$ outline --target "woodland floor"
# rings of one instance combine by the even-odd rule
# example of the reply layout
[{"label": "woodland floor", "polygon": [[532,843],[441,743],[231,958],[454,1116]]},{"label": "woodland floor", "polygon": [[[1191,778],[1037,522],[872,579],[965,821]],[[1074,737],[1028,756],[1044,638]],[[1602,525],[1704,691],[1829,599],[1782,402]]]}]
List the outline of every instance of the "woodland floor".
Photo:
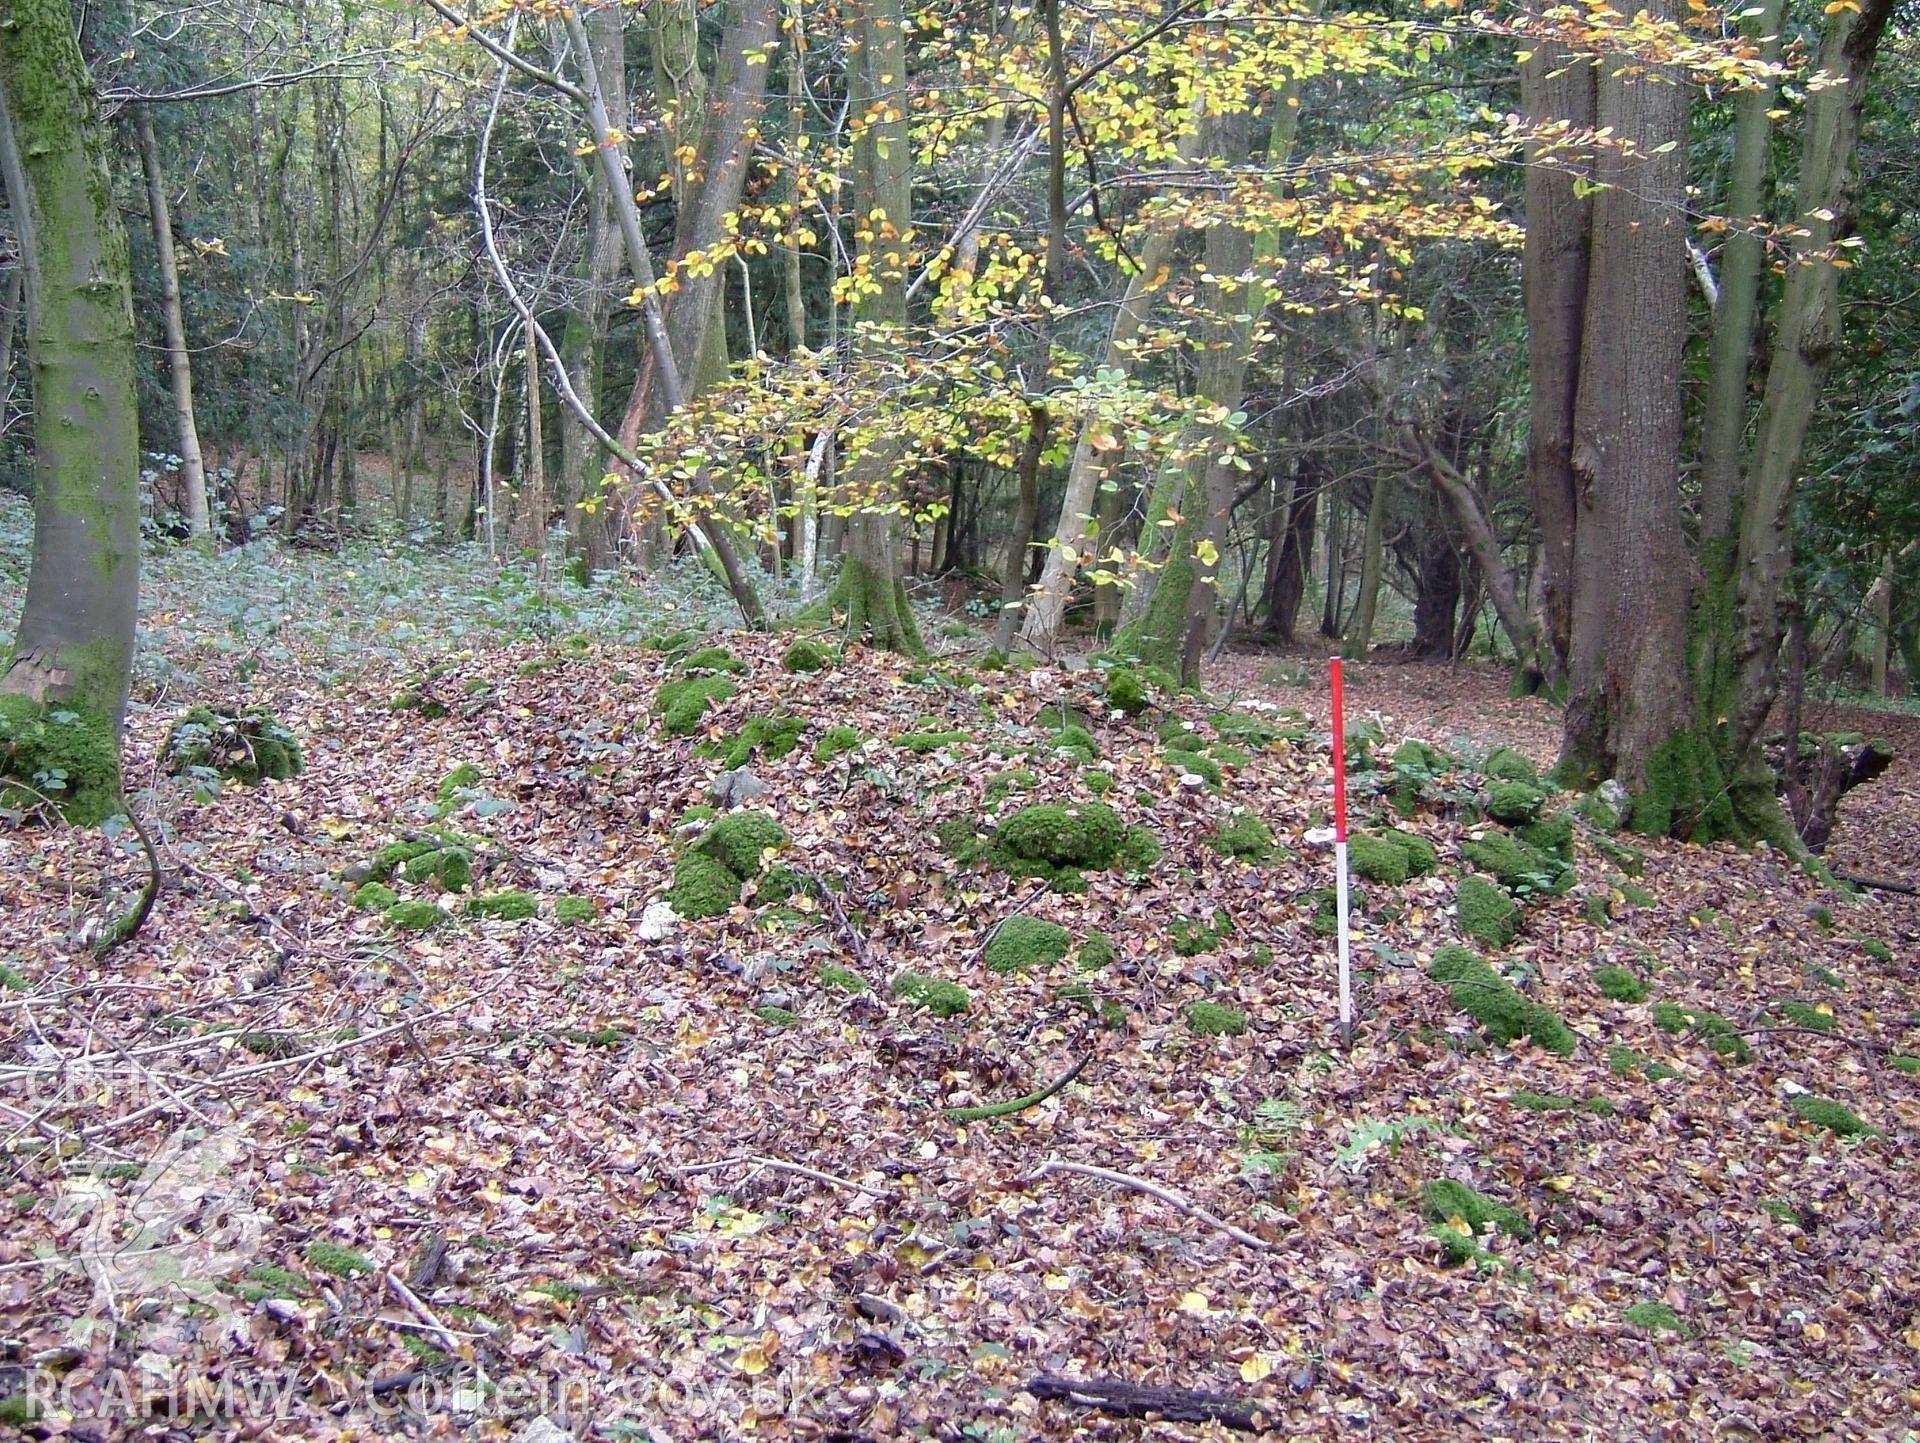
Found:
[{"label": "woodland floor", "polygon": [[[1155,743],[1165,712],[1132,722],[1102,709],[1094,672],[932,670],[861,652],[812,677],[781,669],[782,638],[721,637],[749,669],[706,722],[715,736],[772,712],[806,719],[800,747],[754,767],[803,867],[835,892],[642,936],[641,914],[670,882],[678,826],[722,765],[661,732],[653,700],[674,661],[640,646],[436,629],[444,719],[388,705],[419,668],[419,598],[243,628],[196,619],[199,595],[160,582],[128,751],[161,831],[169,884],[141,934],[100,964],[75,939],[126,899],[142,872],[125,839],[0,828],[0,1094],[10,1215],[0,1247],[0,1395],[34,1369],[44,1435],[553,1438],[534,1418],[602,1439],[1199,1438],[1217,1425],[1122,1421],[1023,1389],[1037,1373],[1215,1390],[1256,1404],[1277,1437],[1394,1439],[1912,1439],[1920,1411],[1920,1076],[1901,1068],[1920,1047],[1920,905],[1905,896],[1842,897],[1769,856],[1646,842],[1644,873],[1630,880],[1581,833],[1575,889],[1532,905],[1509,958],[1579,1037],[1575,1054],[1486,1046],[1424,964],[1459,932],[1450,909],[1465,829],[1443,798],[1403,824],[1437,846],[1439,872],[1396,888],[1370,885],[1357,923],[1361,1024],[1351,1050],[1338,1045],[1331,941],[1310,926],[1328,855],[1304,839],[1329,803],[1319,664],[1230,653],[1175,710],[1203,734],[1230,701],[1301,710],[1317,725],[1229,767],[1219,791],[1191,785]],[[1012,801],[1091,800],[1090,770],[1111,772],[1107,803],[1157,836],[1164,854],[1138,884],[1101,872],[1076,896],[944,856],[936,824],[983,811],[990,780],[1024,767],[1037,781]],[[489,840],[487,887],[540,893],[540,916],[399,933],[350,904],[339,873],[432,816],[440,781],[463,762],[480,771],[447,824]],[[1378,713],[1388,744],[1415,735],[1468,758],[1502,742],[1549,761],[1556,718],[1487,668],[1352,667],[1353,706]],[[151,770],[167,721],[191,702],[267,704],[306,742],[304,777],[196,802]],[[1897,741],[1896,769],[1849,799],[1832,859],[1867,873],[1920,875],[1920,721],[1875,715],[1858,723]],[[1000,975],[981,956],[995,925],[1020,910],[1115,939],[1118,960],[1081,980],[1122,1012],[1104,1028],[1061,990],[1074,966]],[[1526,1215],[1530,1237],[1485,1236],[1479,1266],[1446,1267],[1420,1192],[1434,1179],[1459,1179]],[[1744,1064],[1651,1020],[1657,1001],[1731,1017],[1753,1050]],[[1053,753],[1035,721],[1062,698],[1094,714],[1096,768]],[[966,985],[973,1010],[943,1021],[888,994],[903,967]],[[1255,867],[1206,845],[1236,808],[1262,816],[1286,852]],[[1054,1159],[1112,1169],[1181,1193],[1260,1247],[1144,1193],[1038,1165]],[[1025,1095],[1087,1056],[1074,1085],[1015,1117],[959,1125],[941,1109]],[[1876,1132],[1846,1141],[1796,1116],[1799,1091],[1842,1102]],[[1170,945],[1176,922],[1224,909],[1234,931],[1192,957]],[[1183,1009],[1199,999],[1245,1010],[1244,1036],[1194,1036]],[[1592,976],[1614,962],[1648,981],[1647,1003],[1607,1001]],[[893,741],[930,715],[971,738],[920,755]],[[866,745],[822,765],[812,747],[830,725],[854,726]],[[1525,1107],[1528,1092],[1612,1103],[1614,1115]],[[1613,1068],[1620,1047],[1673,1070],[1663,1081]],[[562,926],[558,897],[591,898],[597,920]],[[1790,1001],[1835,1019],[1832,1032],[1787,1022]],[[870,992],[821,985],[825,966],[856,972]],[[230,1413],[173,1414],[197,1389]]]}]

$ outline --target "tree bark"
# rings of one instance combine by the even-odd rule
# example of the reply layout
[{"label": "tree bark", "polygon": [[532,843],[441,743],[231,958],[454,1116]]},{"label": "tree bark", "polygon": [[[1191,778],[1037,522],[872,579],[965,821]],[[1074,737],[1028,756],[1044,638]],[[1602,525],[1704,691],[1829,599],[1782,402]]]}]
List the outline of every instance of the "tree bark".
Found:
[{"label": "tree bark", "polygon": [[150,219],[154,235],[162,304],[162,314],[173,403],[175,435],[180,457],[189,532],[193,538],[204,543],[211,539],[211,521],[205,472],[195,414],[191,363],[186,340],[177,260],[173,239],[169,202],[151,114],[148,106],[134,106],[134,126],[148,197]]},{"label": "tree bark", "polygon": [[71,820],[90,824],[119,809],[119,747],[134,646],[139,564],[138,434],[133,372],[134,334],[126,238],[114,202],[103,129],[66,0],[13,0],[0,31],[0,166],[20,242],[27,297],[29,362],[34,376],[35,446],[34,552],[21,619],[0,691],[0,724],[18,738],[23,723],[56,724],[57,711],[75,714],[90,749],[89,777],[68,771],[64,801]]}]

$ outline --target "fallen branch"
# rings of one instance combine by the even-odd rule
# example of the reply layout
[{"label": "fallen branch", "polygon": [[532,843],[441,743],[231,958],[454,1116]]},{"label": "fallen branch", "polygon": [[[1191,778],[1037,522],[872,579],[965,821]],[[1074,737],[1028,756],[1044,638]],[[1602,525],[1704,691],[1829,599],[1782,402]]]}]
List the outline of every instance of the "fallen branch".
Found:
[{"label": "fallen branch", "polygon": [[998,1103],[947,1109],[943,1115],[949,1122],[966,1123],[1015,1114],[1037,1105],[1053,1096],[1075,1081],[1091,1060],[1091,1053],[1080,1057],[1067,1072],[1046,1086],[1025,1096]]},{"label": "fallen branch", "polygon": [[385,1278],[390,1290],[401,1299],[439,1341],[448,1353],[455,1356],[464,1356],[462,1342],[444,1326],[428,1306],[404,1283],[393,1272],[387,1271]]},{"label": "fallen branch", "polygon": [[1092,1165],[1049,1159],[1024,1178],[1023,1182],[1031,1184],[1055,1172],[1073,1173],[1135,1190],[1156,1198],[1183,1214],[1209,1224],[1242,1244],[1261,1251],[1273,1251],[1274,1245],[1218,1217],[1175,1191],[1125,1173]]},{"label": "fallen branch", "polygon": [[836,895],[826,886],[824,880],[812,872],[801,872],[813,889],[827,905],[848,942],[853,957],[864,969],[868,964],[869,960],[863,940],[852,924]]},{"label": "fallen branch", "polygon": [[893,1193],[806,1166],[781,1159],[755,1155],[738,1157],[676,1169],[678,1175],[687,1176],[739,1167],[746,1167],[784,1172],[879,1199],[892,1201]]},{"label": "fallen branch", "polygon": [[1065,1402],[1127,1418],[1188,1422],[1210,1422],[1243,1432],[1264,1431],[1269,1425],[1260,1405],[1222,1394],[1199,1390],[1139,1385],[1115,1379],[1074,1380],[1044,1373],[1026,1381],[1025,1390],[1040,1399]]},{"label": "fallen branch", "polygon": [[148,877],[135,903],[112,924],[94,943],[93,952],[96,957],[103,957],[135,936],[144,924],[156,900],[162,884],[162,868],[152,839],[130,804],[123,799],[125,813],[144,852],[148,866]]},{"label": "fallen branch", "polygon": [[1833,874],[1838,880],[1867,889],[1891,892],[1906,895],[1920,895],[1920,884],[1900,879],[1882,878],[1835,869]]}]

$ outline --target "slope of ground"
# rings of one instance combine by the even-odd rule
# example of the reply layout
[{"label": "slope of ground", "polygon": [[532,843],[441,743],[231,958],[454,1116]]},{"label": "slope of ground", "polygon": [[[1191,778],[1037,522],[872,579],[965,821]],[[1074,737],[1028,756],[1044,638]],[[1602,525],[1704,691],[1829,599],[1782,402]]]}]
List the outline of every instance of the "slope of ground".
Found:
[{"label": "slope of ground", "polygon": [[[344,666],[289,615],[283,651],[195,649],[176,681],[145,686],[129,748],[149,759],[177,709],[236,696],[271,706],[307,744],[303,778],[196,800],[154,777],[168,892],[136,941],[99,963],[75,943],[140,877],[127,843],[30,829],[0,830],[8,992],[0,993],[0,1119],[13,1215],[0,1249],[0,1363],[50,1405],[41,1433],[122,1436],[235,1428],[190,1406],[217,1399],[248,1437],[521,1436],[537,1418],[602,1439],[1203,1436],[1219,1426],[1125,1423],[1025,1387],[1039,1373],[1231,1393],[1289,1438],[1899,1438],[1920,1411],[1920,1212],[1910,1162],[1920,1114],[1912,899],[1843,900],[1773,858],[1578,835],[1573,889],[1528,901],[1519,938],[1492,957],[1574,1032],[1570,1056],[1525,1041],[1492,1047],[1427,964],[1462,933],[1451,908],[1491,746],[1551,754],[1551,715],[1473,671],[1356,667],[1355,705],[1381,714],[1382,756],[1411,734],[1459,754],[1400,825],[1433,843],[1438,870],[1398,885],[1362,884],[1359,1032],[1339,1045],[1331,941],[1320,930],[1327,755],[1318,679],[1228,657],[1208,702],[1168,698],[1133,720],[1106,707],[1097,672],[980,672],[856,653],[817,673],[783,667],[787,638],[719,637],[745,669],[690,737],[665,735],[658,688],[686,675],[687,649],[454,638],[429,677],[401,644]],[[798,746],[750,764],[789,840],[771,877],[726,914],[667,928],[657,913],[731,741],[754,719],[798,718]],[[949,855],[1023,803],[1107,804],[1161,847],[1144,871],[1088,871],[1081,893]],[[473,837],[479,893],[521,888],[539,899],[533,918],[474,918],[429,879],[395,891],[447,910],[417,933],[352,904],[349,879],[384,845],[439,826]],[[1113,960],[995,970],[987,945],[1015,913],[1112,939]],[[1909,762],[1854,799],[1835,849],[1884,843],[1873,870],[1914,871],[1890,832],[1911,824],[1914,772]],[[970,1010],[945,1019],[891,992],[903,970],[967,988]],[[946,1112],[1035,1092],[1086,1059],[1072,1084],[1029,1109],[972,1122]],[[1279,850],[1252,862],[1217,849],[1219,830],[1254,814]],[[1845,1138],[1807,1119],[1805,1097],[1841,1103],[1871,1131]],[[196,632],[163,596],[149,622],[159,649]],[[1456,1182],[1520,1215],[1479,1231]],[[1095,760],[1061,750],[1059,705],[1085,723]],[[1624,968],[1645,1000],[1603,995],[1599,968]],[[1734,1061],[1707,1017],[1725,1017],[1751,1057]],[[859,733],[852,751],[815,750],[835,725]],[[1047,1163],[1106,1168],[1168,1196]],[[1229,697],[1243,734],[1218,738]],[[1250,746],[1246,716],[1279,732]]]}]

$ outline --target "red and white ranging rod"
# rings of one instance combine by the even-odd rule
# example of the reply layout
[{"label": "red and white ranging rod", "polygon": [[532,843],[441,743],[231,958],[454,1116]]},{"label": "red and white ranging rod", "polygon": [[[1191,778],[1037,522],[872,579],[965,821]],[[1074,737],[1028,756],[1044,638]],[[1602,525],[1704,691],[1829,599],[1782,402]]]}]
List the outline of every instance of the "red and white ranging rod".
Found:
[{"label": "red and white ranging rod", "polygon": [[1350,966],[1348,828],[1345,765],[1344,693],[1342,659],[1335,657],[1330,659],[1332,719],[1332,764],[1333,768],[1336,880],[1337,944],[1339,979],[1339,1011],[1342,1042],[1350,1042],[1352,1029],[1352,995]]}]

